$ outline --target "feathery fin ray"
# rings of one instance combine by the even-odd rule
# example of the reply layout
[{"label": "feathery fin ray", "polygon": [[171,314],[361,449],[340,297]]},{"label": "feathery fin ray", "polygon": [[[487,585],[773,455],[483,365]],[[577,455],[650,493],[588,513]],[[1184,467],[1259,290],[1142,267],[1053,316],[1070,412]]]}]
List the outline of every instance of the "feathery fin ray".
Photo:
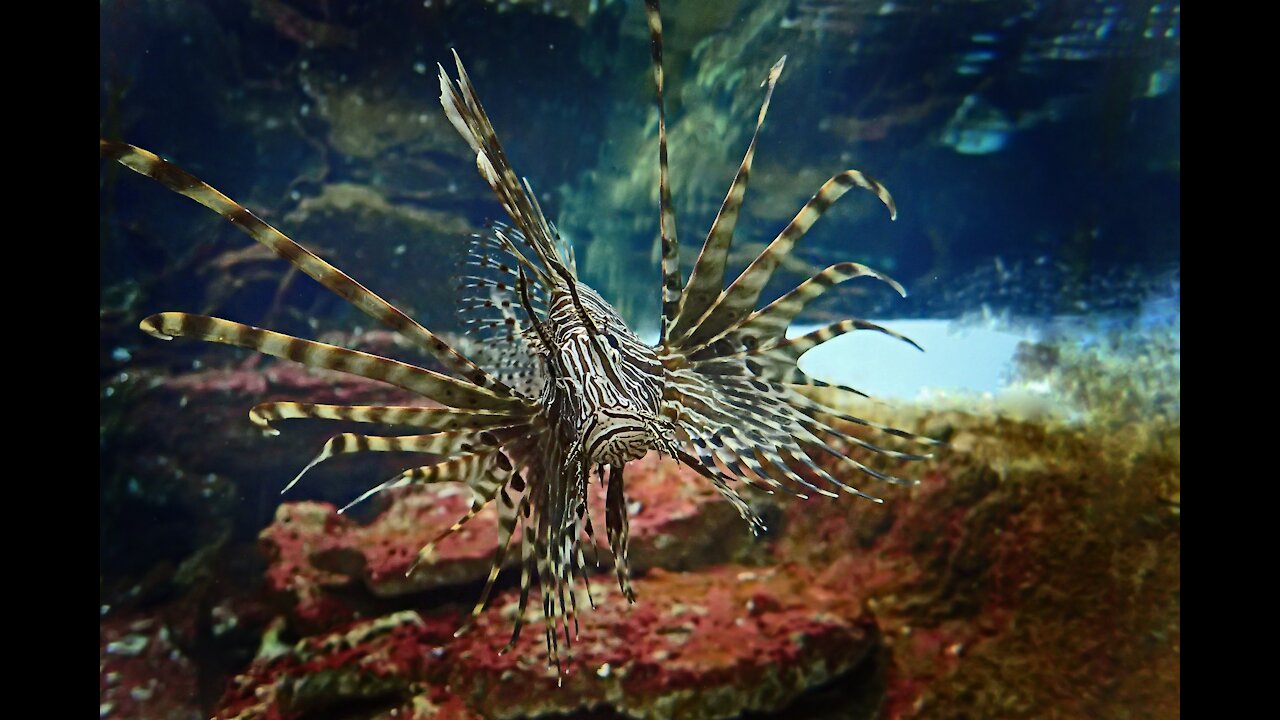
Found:
[{"label": "feathery fin ray", "polygon": [[880,503],[849,480],[864,475],[892,484],[912,484],[848,452],[854,447],[893,461],[922,461],[932,454],[910,451],[910,445],[939,446],[941,442],[839,411],[811,391],[832,385],[806,375],[796,364],[804,351],[848,331],[872,329],[920,347],[902,335],[865,320],[848,319],[790,339],[785,334],[800,312],[831,287],[856,277],[872,277],[905,296],[901,284],[859,263],[835,263],[762,308],[755,307],[776,268],[831,205],[855,186],[873,192],[896,219],[895,201],[881,183],[854,169],[827,180],[775,239],[724,289],[726,259],[747,190],[758,139],[786,58],[771,67],[751,140],[685,284],[682,280],[669,166],[659,1],[646,0],[658,123],[662,306],[660,343],[653,348],[640,341],[602,297],[577,280],[573,249],[547,219],[530,182],[515,174],[456,51],[454,80],[439,66],[440,100],[444,113],[475,155],[476,168],[514,224],[495,223],[472,241],[460,278],[464,327],[481,348],[474,363],[382,299],[206,184],[145,150],[101,140],[101,154],[209,207],[359,309],[403,334],[445,364],[457,378],[391,359],[197,314],[163,313],[146,318],[140,327],[157,338],[194,337],[397,385],[444,407],[338,405],[281,401],[262,403],[250,410],[250,421],[270,435],[281,420],[310,418],[408,427],[424,434],[384,436],[344,433],[331,438],[285,489],[318,463],[337,455],[360,452],[418,452],[432,455],[433,464],[410,468],[354,497],[344,511],[385,490],[442,482],[463,482],[473,494],[469,510],[420,549],[407,575],[429,560],[436,545],[496,502],[499,543],[480,597],[455,634],[462,635],[485,608],[511,546],[519,536],[520,587],[511,639],[501,653],[516,647],[535,580],[538,584],[548,664],[562,674],[561,649],[568,655],[578,634],[578,586],[582,585],[593,608],[583,540],[595,550],[594,527],[586,505],[588,472],[594,465],[605,489],[605,531],[619,588],[634,603],[628,558],[629,532],[624,473],[627,463],[653,449],[673,457],[713,484],[756,534],[766,526],[736,487],[739,482],[769,494],[784,490],[801,498],[849,494]]}]

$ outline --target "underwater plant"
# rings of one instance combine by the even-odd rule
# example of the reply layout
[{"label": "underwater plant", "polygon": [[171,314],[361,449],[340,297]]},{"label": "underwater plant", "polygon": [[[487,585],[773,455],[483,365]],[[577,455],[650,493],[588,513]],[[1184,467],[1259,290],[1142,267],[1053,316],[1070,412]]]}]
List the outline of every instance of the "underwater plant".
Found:
[{"label": "underwater plant", "polygon": [[276,357],[389,383],[433,401],[439,406],[351,406],[293,402],[268,402],[252,408],[249,419],[272,435],[277,421],[301,417],[411,427],[421,434],[387,436],[346,433],[334,436],[284,490],[291,488],[315,465],[336,455],[366,452],[416,452],[434,457],[362,493],[343,510],[387,489],[443,482],[465,483],[474,495],[469,512],[419,552],[411,574],[444,538],[496,501],[499,518],[499,547],[472,615],[483,612],[512,540],[519,535],[522,564],[519,606],[508,650],[518,641],[535,573],[541,594],[549,661],[559,669],[559,635],[569,646],[577,612],[577,586],[588,574],[583,542],[595,543],[586,490],[593,470],[606,489],[605,528],[619,587],[631,603],[625,467],[654,450],[692,468],[714,485],[757,533],[766,526],[734,486],[837,497],[841,492],[880,501],[832,473],[833,465],[890,483],[911,484],[851,458],[846,450],[854,445],[898,460],[922,460],[930,455],[880,445],[841,429],[848,423],[926,447],[938,441],[842,412],[805,393],[826,384],[798,369],[798,360],[807,350],[849,331],[874,330],[920,347],[901,334],[862,319],[847,319],[790,339],[786,330],[808,304],[839,283],[862,276],[880,280],[905,296],[902,286],[886,275],[854,261],[832,265],[760,309],[755,308],[774,270],[831,205],[855,186],[873,192],[896,218],[895,202],[883,184],[857,170],[846,170],[828,180],[763,251],[726,288],[724,280],[729,249],[748,184],[756,143],[786,56],[771,67],[752,139],[686,282],[681,272],[669,173],[663,92],[662,31],[658,0],[646,0],[658,116],[662,318],[657,345],[643,342],[606,300],[578,279],[573,252],[544,214],[530,185],[513,170],[457,53],[455,79],[439,66],[442,109],[475,154],[476,167],[512,221],[494,224],[470,243],[462,312],[471,332],[486,341],[472,360],[412,318],[220,192],[156,154],[118,141],[100,140],[100,153],[213,210],[353,306],[404,336],[444,365],[450,375],[385,357],[201,315],[167,311],[143,319],[141,329],[160,339],[187,337],[248,348]]}]

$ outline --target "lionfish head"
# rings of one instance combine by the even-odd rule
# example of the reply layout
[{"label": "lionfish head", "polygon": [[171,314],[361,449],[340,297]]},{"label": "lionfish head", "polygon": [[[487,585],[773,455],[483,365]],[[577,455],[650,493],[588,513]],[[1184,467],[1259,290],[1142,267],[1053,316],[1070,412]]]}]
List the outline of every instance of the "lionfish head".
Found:
[{"label": "lionfish head", "polygon": [[553,365],[564,373],[555,385],[566,401],[563,405],[569,412],[561,418],[581,444],[583,457],[588,463],[619,466],[644,456],[649,450],[674,448],[674,427],[661,416],[661,365],[653,351],[630,330],[612,307],[585,285],[578,285],[571,294],[566,288],[553,293],[551,318],[556,331]]}]

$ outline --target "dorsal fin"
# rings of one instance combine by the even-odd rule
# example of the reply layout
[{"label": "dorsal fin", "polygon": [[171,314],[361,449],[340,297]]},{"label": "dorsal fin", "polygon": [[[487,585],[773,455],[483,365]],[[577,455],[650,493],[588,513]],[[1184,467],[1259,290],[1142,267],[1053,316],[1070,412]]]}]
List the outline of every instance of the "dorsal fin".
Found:
[{"label": "dorsal fin", "polygon": [[662,312],[660,341],[666,345],[670,327],[675,318],[681,293],[681,282],[675,213],[671,197],[664,101],[664,76],[662,64],[663,39],[659,0],[646,0],[646,11],[650,33],[653,69],[656,89],[656,104],[658,112],[660,227],[662,275]]}]

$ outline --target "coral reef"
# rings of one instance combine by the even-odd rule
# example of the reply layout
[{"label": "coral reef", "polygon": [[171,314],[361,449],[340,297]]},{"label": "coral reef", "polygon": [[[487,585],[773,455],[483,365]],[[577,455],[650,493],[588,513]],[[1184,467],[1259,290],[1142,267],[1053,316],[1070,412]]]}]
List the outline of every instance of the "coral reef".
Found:
[{"label": "coral reef", "polygon": [[155,718],[159,720],[191,720],[201,717],[194,664],[175,644],[169,618],[117,614],[103,618],[100,627],[100,717],[105,718]]},{"label": "coral reef", "polygon": [[[518,572],[503,572],[488,611],[461,638],[452,636],[474,600],[494,549],[494,517],[482,512],[410,578],[403,572],[419,548],[464,513],[469,497],[450,486],[386,494],[344,516],[335,509],[403,468],[400,457],[334,458],[283,499],[278,493],[338,428],[300,420],[268,439],[245,416],[253,405],[270,400],[410,405],[417,399],[386,385],[183,343],[157,343],[136,329],[142,317],[164,309],[206,313],[421,363],[425,360],[389,333],[359,331],[368,322],[210,213],[104,164],[100,288],[100,712],[103,718],[427,718],[804,717],[1177,717],[1180,694],[1180,338],[1177,314],[1179,6],[1092,3],[1063,12],[1011,2],[680,2],[665,3],[667,82],[672,175],[686,253],[709,222],[750,138],[765,69],[789,54],[760,147],[731,262],[758,251],[831,174],[855,166],[883,179],[900,203],[902,218],[890,227],[873,201],[847,200],[816,228],[778,282],[848,253],[907,284],[910,299],[867,294],[854,282],[831,295],[863,316],[1024,317],[1138,312],[1173,279],[1172,320],[1048,336],[1021,349],[1008,392],[991,399],[954,394],[893,412],[859,404],[855,413],[948,440],[936,459],[901,471],[924,482],[909,490],[843,475],[886,504],[748,496],[772,531],[758,539],[704,481],[651,456],[628,473],[636,606],[623,601],[607,565],[578,600],[580,629],[562,685],[547,666],[537,601],[517,649],[498,655],[510,634]],[[512,157],[577,251],[584,277],[643,331],[656,324],[656,133],[640,3],[586,0],[389,3],[208,2],[101,3],[101,132],[169,156],[437,330],[457,329],[452,283],[463,238],[500,212],[434,100],[433,64],[462,53]]]},{"label": "coral reef", "polygon": [[[590,595],[578,595],[580,629],[561,687],[546,661],[540,614],[533,609],[517,649],[498,655],[510,634],[517,573],[505,572],[489,608],[462,637],[453,637],[478,588],[493,548],[493,519],[479,515],[458,538],[440,544],[434,562],[406,581],[403,570],[420,545],[463,512],[466,498],[448,488],[388,495],[365,521],[338,515],[329,501],[281,504],[259,540],[268,562],[256,600],[201,596],[198,624],[215,627],[238,621],[238,650],[224,654],[219,675],[228,679],[214,713],[218,718],[370,717],[495,718],[541,716],[731,717],[745,711],[868,717],[1102,716],[1123,709],[1133,717],[1176,716],[1179,693],[1179,432],[1177,416],[1156,414],[1118,429],[1098,397],[1091,417],[1022,421],[954,410],[854,407],[855,412],[949,440],[916,488],[874,488],[886,504],[755,497],[773,532],[754,540],[738,516],[705,485],[653,456],[635,466],[632,527],[638,605],[627,605],[608,571],[593,576]],[[180,629],[193,601],[180,593],[158,610],[114,609],[103,622],[103,705],[116,716],[129,717],[134,687],[151,703],[173,697],[174,713],[195,712],[192,658],[205,657],[211,632]],[[196,415],[231,403],[240,415],[251,394],[298,390],[329,379],[271,364],[262,372],[203,371],[156,384],[150,401],[181,391]],[[338,384],[329,390],[349,402],[388,392],[358,383]],[[1056,356],[1055,372],[1073,374],[1065,353]],[[294,443],[288,437],[254,438],[245,444]],[[166,626],[181,648],[165,645],[158,629]],[[300,445],[286,453],[304,460],[315,448]],[[1115,408],[1128,407],[1133,395],[1113,395]],[[298,467],[281,459],[282,481]],[[138,657],[121,654],[126,647],[144,647]],[[257,657],[245,646],[259,637]],[[1095,366],[1087,353],[1079,372]]]},{"label": "coral reef", "polygon": [[[536,638],[523,640],[515,651],[500,656],[496,651],[508,640],[517,592],[495,598],[494,611],[481,617],[469,632],[454,640],[452,613],[421,616],[412,609],[353,624],[302,641],[291,648],[265,648],[251,667],[235,678],[215,718],[285,717],[355,699],[382,698],[386,707],[435,707],[436,717],[514,718],[569,713],[608,706],[626,717],[723,718],[748,710],[765,711],[784,707],[805,689],[843,674],[860,663],[875,646],[875,631],[862,610],[860,597],[814,585],[812,573],[796,566],[762,568],[722,564],[700,572],[678,573],[656,570],[636,582],[636,590],[646,603],[630,607],[607,575],[594,580],[578,601],[585,607],[590,594],[598,609],[580,616],[582,634],[564,678],[548,670],[546,653]],[[527,634],[538,635],[540,617],[534,616]]]},{"label": "coral reef", "polygon": [[1176,298],[1164,302],[1173,303],[1172,314],[1155,318],[1141,328],[1132,323],[1116,328],[1105,328],[1078,342],[1072,335],[1054,337],[1020,346],[1011,383],[1024,386],[1038,385],[1096,426],[1108,427],[1117,432],[1146,425],[1164,426],[1176,423],[1180,417],[1180,315]]},{"label": "coral reef", "polygon": [[[887,493],[884,507],[810,503],[789,509],[789,530],[776,546],[778,558],[799,559],[825,569],[823,579],[862,593],[889,650],[883,717],[1044,717],[1098,717],[1123,711],[1132,717],[1176,717],[1179,703],[1180,583],[1180,431],[1178,418],[1154,414],[1121,430],[1106,424],[1059,420],[1032,423],[937,410],[922,412],[919,422],[928,431],[949,438],[949,449],[915,490]],[[1130,397],[1116,395],[1099,412],[1103,419],[1132,404]]]},{"label": "coral reef", "polygon": [[[266,578],[268,591],[280,595],[297,627],[314,631],[354,618],[377,598],[391,598],[439,588],[463,586],[484,580],[496,549],[497,529],[496,513],[490,506],[436,547],[431,558],[406,578],[406,572],[420,549],[439,536],[469,510],[471,499],[465,487],[449,485],[427,487],[408,492],[389,492],[386,509],[365,526],[339,515],[333,504],[311,502],[285,503],[277,510],[274,522],[261,532],[261,544],[270,562]],[[686,468],[650,455],[632,467],[628,489],[632,567],[641,570],[651,567],[674,569],[709,563],[763,557],[764,549],[743,532],[739,516],[708,483]],[[595,518],[604,514],[604,489],[593,485],[588,498]],[[603,538],[597,538],[596,555],[608,552]],[[518,553],[507,556],[507,567],[517,565]],[[366,594],[350,589],[353,581],[362,586]]]},{"label": "coral reef", "polygon": [[378,717],[470,719],[480,717],[438,690],[417,691],[419,680],[441,672],[439,647],[450,635],[441,621],[425,622],[414,611],[403,611],[369,621],[357,622],[322,635],[305,639],[290,646],[279,641],[276,629],[269,630],[252,666],[232,679],[213,716],[220,720],[245,720],[297,718],[308,712],[354,702],[358,713],[371,704],[385,705]]},{"label": "coral reef", "polygon": [[546,670],[546,651],[536,648],[537,640],[523,641],[516,651],[500,656],[494,654],[510,633],[507,615],[514,609],[514,594],[495,600],[496,611],[484,617],[451,651],[459,668],[450,677],[450,687],[488,717],[507,718],[565,713],[604,706],[631,717],[708,718],[732,717],[744,711],[781,710],[807,687],[821,684],[857,666],[874,647],[875,632],[861,608],[860,596],[828,590],[814,583],[810,571],[790,565],[761,568],[732,565],[719,565],[692,572],[652,571],[635,583],[639,604],[629,607],[615,583],[605,574],[590,585],[597,609],[580,615],[582,638],[573,644],[573,667],[560,688],[555,674]]}]

